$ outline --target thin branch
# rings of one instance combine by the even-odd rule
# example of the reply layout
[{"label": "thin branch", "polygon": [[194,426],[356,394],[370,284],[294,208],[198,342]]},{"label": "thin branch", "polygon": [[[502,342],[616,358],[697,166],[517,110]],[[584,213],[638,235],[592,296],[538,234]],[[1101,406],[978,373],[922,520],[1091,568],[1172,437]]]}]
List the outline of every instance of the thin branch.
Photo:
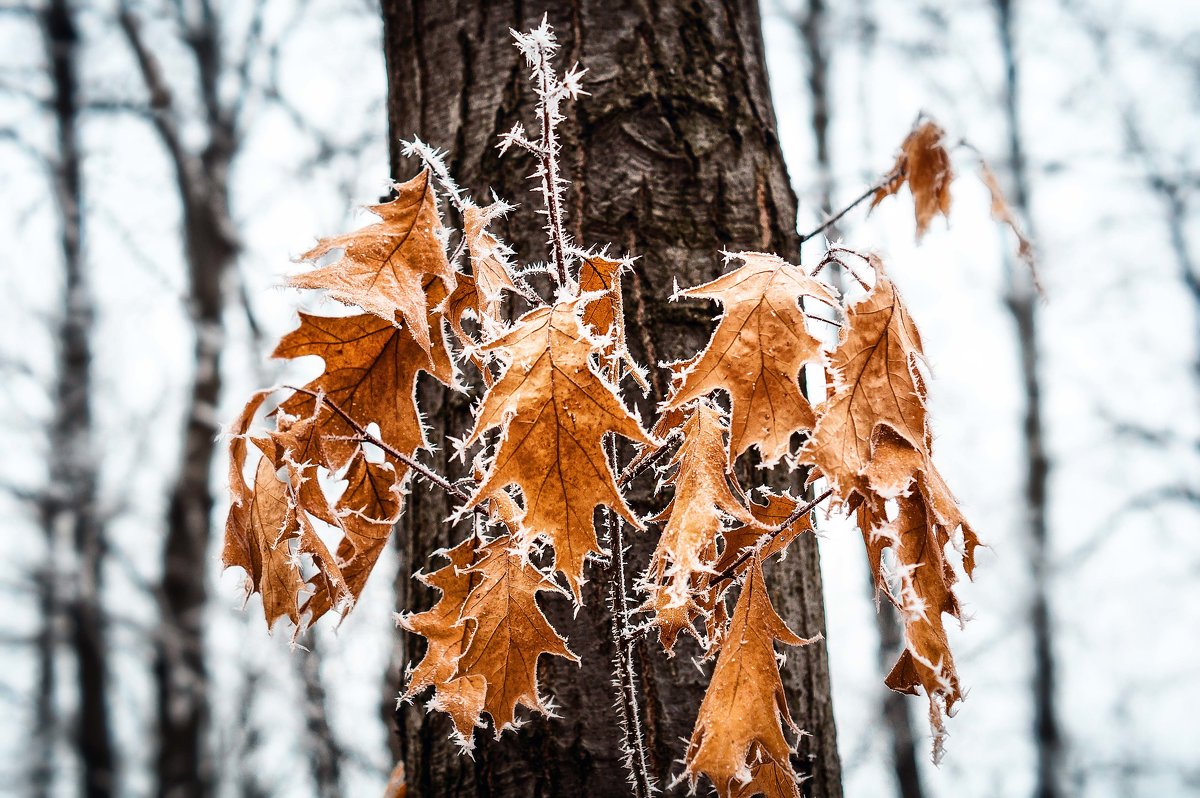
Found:
[{"label": "thin branch", "polygon": [[665,438],[661,446],[652,453],[643,458],[635,457],[625,468],[621,473],[617,481],[618,487],[624,487],[644,471],[662,460],[670,451],[670,446],[674,439],[681,435],[679,430],[675,429]]},{"label": "thin branch", "polygon": [[835,214],[828,218],[817,227],[800,238],[800,243],[802,244],[818,235],[834,225],[853,209],[872,196],[875,192],[884,187],[904,173],[901,168],[895,168],[878,181],[867,189],[858,197]]},{"label": "thin branch", "polygon": [[428,481],[449,493],[465,501],[471,498],[470,494],[445,477],[409,456],[404,454],[371,433],[338,405],[321,393],[298,387],[286,385],[282,387],[314,398],[318,404],[322,403],[326,405],[349,425],[359,437],[362,442],[369,443],[376,446],[393,458],[405,464]]},{"label": "thin branch", "polygon": [[[773,539],[786,530],[806,514],[812,511],[822,502],[833,494],[833,489],[829,488],[808,503],[795,509],[780,525],[765,534],[769,539]],[[730,566],[717,577],[711,584],[715,585],[727,579],[732,579],[736,574],[739,568],[753,556],[754,550],[752,549],[745,552]]]},{"label": "thin branch", "polygon": [[[610,508],[604,508],[603,517],[613,555],[610,567],[613,573],[609,581],[614,651],[614,685],[619,693],[616,703],[623,735],[624,762],[635,798],[648,798],[656,791],[654,781],[649,769],[642,731],[632,658],[633,639],[630,633],[623,522]],[[605,446],[609,467],[615,470],[617,459],[615,441],[610,437]]]}]

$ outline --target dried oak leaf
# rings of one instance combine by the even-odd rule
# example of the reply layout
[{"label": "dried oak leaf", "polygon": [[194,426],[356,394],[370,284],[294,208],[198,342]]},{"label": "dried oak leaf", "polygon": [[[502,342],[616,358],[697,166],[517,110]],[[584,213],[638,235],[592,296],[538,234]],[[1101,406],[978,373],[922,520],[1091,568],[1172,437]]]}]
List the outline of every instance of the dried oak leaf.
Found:
[{"label": "dried oak leaf", "polygon": [[267,433],[274,446],[275,465],[278,469],[286,467],[293,494],[296,498],[298,506],[313,516],[329,524],[341,526],[321,487],[318,477],[318,468],[329,462],[323,451],[321,428],[321,416],[325,409],[317,410],[314,406],[311,414],[300,419],[282,412],[276,415],[276,430]]},{"label": "dried oak leaf", "polygon": [[917,696],[922,689],[928,698],[930,726],[933,731],[933,753],[935,761],[940,758],[945,731],[943,717],[953,712],[954,705],[962,699],[960,684],[942,619],[943,613],[961,619],[961,611],[952,589],[955,574],[943,554],[949,534],[930,518],[920,494],[897,499],[898,514],[894,520],[883,524],[875,530],[895,551],[899,590],[893,601],[900,609],[905,631],[905,647],[885,681],[889,688]]},{"label": "dried oak leaf", "polygon": [[500,320],[500,308],[503,290],[520,292],[512,277],[512,250],[486,229],[491,221],[507,212],[512,207],[500,201],[484,208],[469,205],[463,210],[464,236],[470,258],[476,295],[476,312],[481,322],[486,318],[496,321]]},{"label": "dried oak leaf", "polygon": [[729,394],[731,403],[731,453],[735,459],[752,446],[757,446],[766,465],[776,463],[788,450],[791,434],[812,429],[815,421],[813,409],[801,391],[800,379],[805,363],[824,365],[825,357],[821,342],[807,330],[799,299],[805,295],[827,303],[834,300],[827,287],[775,255],[747,252],[736,255],[745,265],[706,284],[680,292],[680,296],[708,298],[721,302],[725,309],[706,349],[684,368],[681,382],[663,406],[667,412],[719,389]]},{"label": "dried oak leaf", "polygon": [[306,515],[298,510],[299,501],[292,485],[277,478],[275,473],[282,465],[282,453],[272,438],[252,439],[262,453],[257,463],[253,483],[248,486],[243,475],[248,452],[247,432],[255,415],[270,391],[261,391],[254,394],[230,429],[229,473],[232,501],[227,518],[222,560],[225,567],[240,566],[246,573],[247,596],[257,592],[262,594],[266,620],[269,628],[281,617],[287,617],[299,628],[299,596],[304,587],[299,568],[300,555],[309,554],[318,570],[317,577],[332,594],[344,591],[344,582],[337,563],[316,533]]},{"label": "dried oak leaf", "polygon": [[485,711],[492,719],[497,734],[513,724],[517,704],[544,713],[548,711],[537,689],[537,660],[544,653],[579,661],[544,616],[535,598],[540,591],[560,592],[545,576],[511,549],[512,537],[505,535],[483,544],[474,537],[443,553],[451,563],[429,575],[417,575],[424,583],[441,590],[442,596],[430,611],[402,616],[399,623],[407,630],[428,638],[427,655],[410,672],[404,699],[410,699],[431,686],[437,690],[430,706],[450,714],[462,744],[469,749],[473,732]]},{"label": "dried oak leaf", "polygon": [[590,255],[581,259],[579,270],[579,290],[582,295],[600,294],[585,305],[582,315],[583,322],[595,335],[603,337],[607,340],[601,355],[602,362],[610,364],[605,371],[614,381],[619,381],[621,364],[627,369],[645,391],[647,384],[641,370],[627,349],[621,281],[621,272],[625,264],[599,255]]},{"label": "dried oak leaf", "polygon": [[473,507],[509,485],[518,485],[524,497],[524,515],[519,537],[526,546],[536,537],[545,536],[554,547],[556,566],[568,579],[578,601],[586,557],[600,550],[593,522],[594,508],[606,504],[638,529],[643,527],[621,496],[601,441],[610,432],[642,444],[653,443],[618,398],[612,385],[599,376],[589,363],[594,348],[579,318],[580,299],[530,311],[517,322],[513,330],[486,346],[508,364],[501,378],[487,390],[467,445],[476,444],[489,429],[502,428],[499,445],[488,473],[466,506]]},{"label": "dried oak leaf", "polygon": [[991,195],[991,212],[994,219],[1008,227],[1017,239],[1018,244],[1017,255],[1028,267],[1035,288],[1039,294],[1044,294],[1037,267],[1033,242],[1027,237],[1014,211],[1008,202],[996,176],[986,161],[981,159],[979,165],[980,178]]},{"label": "dried oak leaf", "polygon": [[473,587],[481,582],[481,578],[466,571],[476,556],[478,538],[472,537],[450,549],[439,552],[449,560],[449,564],[427,575],[419,572],[416,576],[423,583],[440,591],[442,595],[432,608],[424,612],[399,616],[398,623],[407,631],[425,637],[427,641],[426,653],[420,662],[408,672],[408,683],[403,698],[410,700],[430,687],[436,688],[433,703],[450,716],[461,741],[469,741],[483,711],[486,686],[482,675],[460,676],[457,672],[459,659],[463,653],[473,631],[472,626],[461,619],[462,610]]},{"label": "dried oak leaf", "polygon": [[754,778],[754,766],[764,762],[776,763],[794,782],[796,777],[789,764],[790,746],[784,734],[784,724],[797,731],[788,711],[774,646],[775,640],[788,645],[803,645],[813,641],[800,638],[789,629],[772,607],[761,568],[761,560],[756,556],[752,561],[704,698],[686,756],[684,773],[694,786],[698,773],[706,774],[721,798],[728,798]]},{"label": "dried oak leaf", "polygon": [[[398,327],[370,314],[342,317],[323,317],[300,313],[301,325],[281,339],[272,356],[279,358],[294,358],[314,354],[324,359],[325,371],[305,387],[310,391],[321,392],[365,428],[370,422],[378,423],[382,440],[406,455],[428,446],[414,395],[418,371],[427,371],[447,385],[453,382],[453,369],[444,347],[435,347],[432,366],[407,327]],[[328,467],[335,471],[345,466],[359,448],[355,431],[341,416],[326,408],[319,419],[321,446]],[[314,413],[315,398],[298,392],[281,405],[283,412],[306,418]]]},{"label": "dried oak leaf", "polygon": [[873,437],[871,462],[865,473],[870,492],[883,499],[900,498],[915,492],[921,497],[930,517],[930,521],[948,534],[961,529],[963,566],[968,577],[973,575],[976,548],[980,545],[977,535],[965,517],[960,506],[934,464],[927,449],[918,449],[906,438],[887,425],[879,425]]},{"label": "dried oak leaf", "polygon": [[712,653],[723,640],[726,614],[724,596],[727,591],[751,566],[756,548],[760,562],[785,551],[802,533],[813,531],[811,513],[800,516],[784,527],[798,506],[794,499],[784,494],[767,492],[765,505],[752,500],[747,505],[756,524],[737,527],[723,533],[724,548],[712,567],[712,573],[699,576],[694,587],[695,604],[706,619],[707,643],[706,653]]},{"label": "dried oak leaf", "polygon": [[413,179],[395,186],[396,198],[390,202],[368,207],[381,221],[351,233],[321,239],[317,245],[299,258],[304,261],[314,261],[337,249],[343,250],[342,257],[334,263],[290,278],[289,284],[297,288],[324,289],[330,297],[347,304],[354,305],[392,325],[400,317],[419,350],[432,359],[433,350],[426,291],[428,277],[440,280],[447,295],[455,286],[454,272],[445,254],[436,200],[429,172],[425,170]]},{"label": "dried oak leaf", "polygon": [[712,573],[722,535],[735,522],[764,531],[731,488],[729,482],[730,461],[726,438],[728,428],[719,409],[702,400],[694,406],[682,428],[683,440],[670,465],[676,469],[666,482],[674,486],[674,497],[665,510],[653,520],[665,524],[648,568],[646,585],[649,595],[645,608],[655,611],[653,623],[660,629],[660,640],[665,650],[671,652],[678,633],[689,624],[694,614],[693,590],[697,579]]},{"label": "dried oak leaf", "polygon": [[887,197],[897,193],[907,181],[913,197],[917,239],[922,237],[937,213],[948,217],[951,202],[950,185],[954,177],[949,154],[943,145],[944,131],[932,121],[925,121],[912,130],[902,144],[893,172],[896,177],[876,190],[871,207],[875,207]]},{"label": "dried oak leaf", "polygon": [[[281,617],[288,617],[294,625],[299,623],[298,596],[304,585],[298,566],[298,554],[292,551],[292,541],[301,536],[300,522],[289,494],[289,485],[276,478],[276,468],[269,456],[261,456],[257,463],[253,486],[246,486],[239,467],[233,484],[234,499],[227,518],[222,560],[224,567],[241,567],[247,575],[247,596],[256,592],[262,594],[265,617],[269,628]],[[244,438],[234,438],[238,451],[231,453],[231,465],[245,462],[246,450]],[[267,450],[272,448],[271,441],[260,439],[254,443]]]},{"label": "dried oak leaf", "polygon": [[462,677],[481,677],[486,686],[484,710],[492,719],[497,735],[513,724],[515,708],[518,704],[545,714],[549,711],[538,692],[537,661],[544,654],[560,656],[574,662],[579,661],[547,620],[536,600],[539,592],[561,592],[559,588],[519,554],[512,550],[513,540],[505,534],[482,546],[474,563],[465,569],[467,574],[478,578],[462,606],[461,619],[472,626],[471,638],[457,663],[457,673]]},{"label": "dried oak leaf", "polygon": [[[363,453],[359,452],[352,460],[344,476],[347,485],[333,510],[344,535],[337,548],[337,556],[349,601],[345,608],[347,612],[361,595],[367,579],[390,537],[393,526],[399,517],[402,506],[399,475],[390,463],[371,463]],[[310,585],[315,591],[301,607],[301,616],[308,612],[310,625],[339,603],[339,596],[310,581]]]},{"label": "dried oak leaf", "polygon": [[776,762],[768,757],[752,765],[750,781],[736,788],[733,794],[735,798],[750,798],[760,794],[766,798],[799,798],[800,794],[795,773],[788,762]]},{"label": "dried oak leaf", "polygon": [[919,369],[923,360],[920,336],[892,282],[881,272],[871,293],[847,309],[839,346],[830,357],[830,370],[833,380],[833,393],[820,408],[821,414],[812,435],[797,454],[797,462],[815,465],[845,502],[853,490],[864,491],[863,473],[870,461],[872,436],[877,424],[887,424],[921,450],[928,450],[930,440],[925,403],[926,391]]}]

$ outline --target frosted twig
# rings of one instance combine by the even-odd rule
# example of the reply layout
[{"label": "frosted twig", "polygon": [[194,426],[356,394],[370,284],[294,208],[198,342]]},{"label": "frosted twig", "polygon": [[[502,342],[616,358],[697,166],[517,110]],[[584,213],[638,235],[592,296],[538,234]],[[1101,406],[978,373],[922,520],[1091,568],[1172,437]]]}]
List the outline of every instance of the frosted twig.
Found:
[{"label": "frosted twig", "polygon": [[[471,494],[459,487],[457,483],[450,482],[447,478],[411,457],[401,452],[371,433],[344,410],[325,395],[321,393],[298,387],[286,385],[282,387],[314,398],[317,403],[326,405],[353,429],[361,442],[369,443],[377,447],[390,456],[406,465],[428,481],[449,493],[465,501],[471,499]],[[487,512],[478,504],[473,510],[477,512]]]},{"label": "frosted twig", "polygon": [[865,190],[862,194],[835,214],[824,221],[818,226],[809,232],[801,236],[800,240],[801,244],[813,238],[835,224],[857,206],[872,196],[875,192],[884,187],[903,174],[903,170],[899,167],[889,172],[878,181]]},{"label": "frosted twig", "polygon": [[[614,685],[618,691],[616,707],[620,716],[626,767],[635,798],[648,798],[656,792],[656,787],[649,769],[641,725],[632,658],[633,638],[630,633],[627,600],[628,593],[624,559],[625,552],[621,517],[606,507],[603,511],[604,523],[613,553],[611,564],[612,577],[609,581],[610,604],[614,650]],[[616,442],[610,437],[604,445],[610,469],[616,470]]]},{"label": "frosted twig", "polygon": [[549,61],[560,47],[545,17],[540,26],[526,33],[510,30],[529,66],[538,100],[536,111],[541,127],[539,143],[530,142],[519,122],[503,137],[499,146],[502,153],[515,144],[539,157],[539,166],[534,175],[540,182],[539,190],[543,197],[547,219],[546,232],[559,287],[568,287],[570,283],[567,266],[567,254],[572,244],[565,228],[563,218],[563,192],[567,184],[560,176],[558,158],[560,149],[555,129],[563,117],[558,107],[563,99],[575,99],[583,92],[579,82],[584,72],[572,67],[560,80]]},{"label": "frosted twig", "polygon": [[[786,530],[803,516],[814,509],[822,502],[834,493],[831,487],[806,504],[798,507],[780,524],[769,531],[767,535],[771,540]],[[722,581],[733,578],[741,566],[753,556],[753,550],[747,550],[735,562],[722,572],[712,581],[712,585],[718,584]]]},{"label": "frosted twig", "polygon": [[437,179],[455,209],[461,213],[469,201],[464,198],[462,189],[457,185],[450,175],[444,160],[446,153],[427,144],[415,135],[412,141],[402,141],[403,147],[402,153],[407,157],[418,157]]}]

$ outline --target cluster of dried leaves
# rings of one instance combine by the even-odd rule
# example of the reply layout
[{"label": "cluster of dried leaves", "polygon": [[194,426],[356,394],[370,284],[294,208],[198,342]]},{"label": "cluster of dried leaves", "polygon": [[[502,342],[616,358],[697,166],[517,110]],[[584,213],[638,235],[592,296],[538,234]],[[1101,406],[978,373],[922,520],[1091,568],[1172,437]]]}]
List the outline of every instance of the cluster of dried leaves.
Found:
[{"label": "cluster of dried leaves", "polygon": [[[827,484],[836,504],[857,515],[879,590],[904,616],[907,645],[886,682],[895,690],[926,693],[935,731],[962,696],[941,616],[959,617],[950,553],[956,545],[969,575],[977,540],[932,462],[920,336],[879,260],[833,247],[827,259],[858,256],[862,293],[849,301],[810,273],[771,254],[747,252],[726,256],[735,266],[712,282],[680,292],[678,298],[715,300],[725,309],[705,350],[672,368],[672,389],[649,432],[627,405],[620,385],[645,381],[625,346],[620,277],[624,262],[574,249],[550,219],[555,298],[543,302],[490,226],[509,206],[477,207],[449,180],[433,153],[421,149],[429,168],[395,188],[395,200],[370,208],[380,221],[355,232],[322,240],[303,260],[337,259],[290,280],[359,310],[356,316],[301,316],[299,327],[279,341],[276,358],[321,357],[324,372],[277,404],[273,430],[251,435],[251,426],[271,392],[255,393],[230,431],[230,506],[223,562],[246,570],[249,593],[260,593],[269,626],[285,616],[300,632],[330,610],[345,615],[354,605],[400,513],[409,479],[424,479],[461,499],[461,514],[475,516],[475,533],[439,555],[445,564],[418,578],[441,593],[431,610],[402,616],[400,624],[429,642],[424,657],[409,670],[405,699],[433,690],[430,706],[449,714],[465,749],[487,715],[497,735],[517,722],[517,706],[546,713],[536,674],[541,655],[577,659],[541,611],[539,593],[578,602],[593,558],[621,556],[604,550],[592,518],[597,507],[637,530],[659,528],[658,546],[637,584],[645,598],[638,611],[669,653],[686,631],[715,664],[686,755],[683,779],[706,775],[721,796],[798,795],[788,736],[796,736],[779,673],[777,645],[805,645],[773,609],[762,565],[812,529],[812,503],[766,490],[752,501],[734,473],[734,461],[754,448],[761,464],[781,462]],[[414,389],[420,371],[458,391],[468,363],[483,396],[460,446],[477,474],[468,484],[450,482],[418,462],[427,442]],[[916,201],[918,230],[948,208],[949,161],[936,126],[925,125],[906,140],[895,180],[876,199],[908,182]],[[635,458],[623,469],[628,477],[656,463],[668,505],[652,518],[641,519],[623,498],[615,439]],[[539,150],[517,129],[506,138],[543,158],[543,199],[560,191],[552,167],[553,148]],[[544,28],[518,40],[536,71],[553,55],[553,38]],[[805,310],[820,304],[840,320],[841,338],[831,351],[812,327],[826,323]],[[454,255],[439,210],[439,196],[455,204],[463,221]],[[535,73],[542,95],[573,96],[578,82]],[[505,318],[505,297],[517,292],[534,306],[512,322]],[[806,370],[810,383],[827,376],[828,398],[814,407],[805,396]]]}]

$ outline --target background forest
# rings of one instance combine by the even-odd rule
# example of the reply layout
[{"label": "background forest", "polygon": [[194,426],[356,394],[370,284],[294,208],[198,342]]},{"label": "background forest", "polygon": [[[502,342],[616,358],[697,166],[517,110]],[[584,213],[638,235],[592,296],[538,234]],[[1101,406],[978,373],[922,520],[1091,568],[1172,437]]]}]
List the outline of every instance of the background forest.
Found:
[{"label": "background forest", "polygon": [[[1200,152],[1200,9],[1194,3],[1103,0],[765,1],[763,31],[782,143],[807,231],[886,171],[919,111],[945,127],[964,176],[953,185],[955,211],[915,247],[908,195],[845,217],[835,233],[852,246],[884,252],[920,327],[934,374],[930,398],[941,467],[986,544],[976,582],[959,585],[970,634],[950,631],[968,698],[952,722],[943,765],[931,765],[922,701],[895,701],[881,683],[900,631],[875,609],[858,534],[832,517],[819,523],[835,713],[847,796],[1021,796],[1033,793],[1047,767],[1062,774],[1062,795],[1200,795],[1200,642]],[[0,792],[20,796],[75,795],[84,759],[105,756],[118,767],[120,794],[150,794],[163,768],[152,736],[160,714],[186,727],[173,702],[196,687],[172,681],[174,657],[203,659],[212,732],[206,741],[221,796],[381,795],[394,760],[385,731],[402,663],[393,626],[395,557],[389,550],[345,623],[316,628],[296,652],[284,632],[268,638],[257,610],[240,608],[242,573],[220,573],[215,542],[193,560],[208,571],[207,593],[178,600],[162,551],[217,532],[224,516],[223,448],[211,443],[254,387],[310,374],[266,357],[272,342],[295,325],[295,298],[277,289],[315,238],[364,223],[356,208],[387,191],[387,128],[379,10],[367,0],[90,3],[2,0],[0,25],[0,291],[0,514],[4,518],[0,692]],[[1010,233],[990,219],[988,189],[972,175],[978,152],[988,159],[1035,244],[1044,300],[1025,301]],[[203,628],[205,651],[186,650],[187,629]],[[87,731],[99,716],[112,733],[104,740]]]}]

